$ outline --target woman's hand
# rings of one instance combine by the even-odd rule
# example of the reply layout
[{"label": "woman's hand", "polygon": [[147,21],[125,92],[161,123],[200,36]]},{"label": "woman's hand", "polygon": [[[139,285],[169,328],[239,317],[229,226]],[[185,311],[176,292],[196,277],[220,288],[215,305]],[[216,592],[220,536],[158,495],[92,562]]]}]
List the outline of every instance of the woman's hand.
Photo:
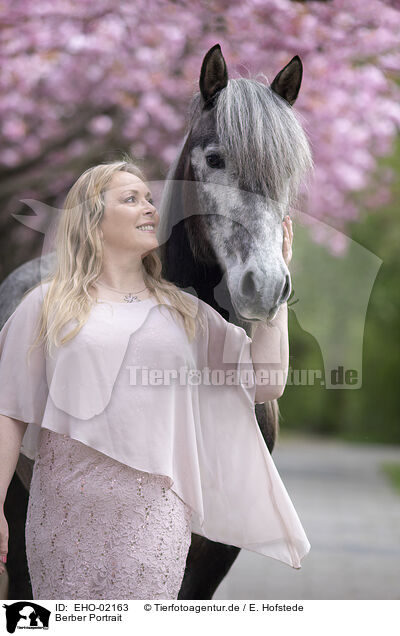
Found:
[{"label": "woman's hand", "polygon": [[292,222],[288,214],[283,221],[283,230],[284,234],[283,243],[283,250],[282,248],[283,255],[286,265],[290,265],[289,264],[292,258],[292,249],[293,235]]},{"label": "woman's hand", "polygon": [[0,576],[4,571],[4,565],[3,558],[7,556],[8,551],[8,547],[9,531],[8,524],[4,514],[3,506],[0,506]]}]

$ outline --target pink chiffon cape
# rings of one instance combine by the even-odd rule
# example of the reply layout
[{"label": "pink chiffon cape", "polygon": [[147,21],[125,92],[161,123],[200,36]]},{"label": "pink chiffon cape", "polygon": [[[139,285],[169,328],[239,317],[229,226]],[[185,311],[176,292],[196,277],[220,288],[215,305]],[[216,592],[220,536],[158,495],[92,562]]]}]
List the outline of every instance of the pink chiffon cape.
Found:
[{"label": "pink chiffon cape", "polygon": [[[42,303],[50,282],[32,288],[0,330],[0,413],[28,423],[20,451],[27,457],[35,461],[40,427],[67,435],[124,464],[143,471],[164,475],[170,479],[170,486],[192,509],[192,531],[209,539],[249,550],[281,561],[299,570],[301,559],[310,551],[310,544],[291,500],[280,477],[260,431],[255,414],[255,379],[252,375],[251,342],[244,329],[228,322],[211,306],[185,291],[180,292],[193,300],[205,323],[205,329],[199,329],[194,340],[190,342],[182,325],[164,305],[151,298],[141,302],[127,303],[100,301],[94,304],[87,322],[73,339],[45,356],[43,344],[32,349],[29,361],[26,354],[35,337]],[[230,371],[234,381],[219,381],[220,373]],[[64,326],[65,334],[72,330],[74,320]]]}]

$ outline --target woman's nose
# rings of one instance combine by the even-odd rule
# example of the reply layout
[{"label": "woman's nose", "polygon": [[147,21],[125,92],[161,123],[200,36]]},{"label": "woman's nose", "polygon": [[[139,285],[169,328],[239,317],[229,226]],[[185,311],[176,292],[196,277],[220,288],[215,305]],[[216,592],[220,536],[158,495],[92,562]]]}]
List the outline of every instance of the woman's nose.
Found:
[{"label": "woman's nose", "polygon": [[158,213],[154,205],[149,204],[151,205],[151,208],[146,210],[144,213],[144,215],[150,217],[156,224],[158,221]]},{"label": "woman's nose", "polygon": [[150,203],[149,201],[146,201],[148,209],[147,212],[150,213],[155,213],[156,211],[155,205]]}]

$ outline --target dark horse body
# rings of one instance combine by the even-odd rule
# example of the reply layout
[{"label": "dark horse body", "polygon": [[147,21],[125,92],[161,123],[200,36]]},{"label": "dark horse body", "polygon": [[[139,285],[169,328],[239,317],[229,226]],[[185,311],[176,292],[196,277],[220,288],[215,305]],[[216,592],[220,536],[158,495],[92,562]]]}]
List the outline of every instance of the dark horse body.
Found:
[{"label": "dark horse body", "polygon": [[[300,87],[302,72],[301,60],[296,56],[278,75],[269,87],[249,79],[228,80],[226,65],[219,46],[215,44],[204,57],[200,77],[200,91],[192,100],[189,128],[179,155],[168,175],[161,202],[159,237],[164,277],[182,288],[192,289],[197,296],[212,306],[227,319],[244,327],[250,336],[252,323],[272,318],[290,293],[290,276],[282,257],[282,219],[303,175],[311,164],[308,146],[302,130],[291,111]],[[20,454],[16,472],[9,487],[5,507],[10,530],[8,564],[10,580],[9,599],[32,598],[25,553],[24,532],[28,494],[33,462]],[[240,552],[240,548],[211,541],[193,533],[179,599],[210,599]],[[24,264],[9,275],[0,287],[0,326],[11,315],[23,294],[53,270],[54,253]],[[270,453],[273,449],[278,429],[278,409],[276,401],[255,405],[257,421]]]}]

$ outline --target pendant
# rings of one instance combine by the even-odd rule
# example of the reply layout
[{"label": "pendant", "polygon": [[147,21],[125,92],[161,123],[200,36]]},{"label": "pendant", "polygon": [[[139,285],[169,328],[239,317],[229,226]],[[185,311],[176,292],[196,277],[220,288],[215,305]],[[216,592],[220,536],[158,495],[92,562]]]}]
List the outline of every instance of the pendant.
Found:
[{"label": "pendant", "polygon": [[140,298],[139,300],[138,297],[133,295],[134,294],[130,293],[124,296],[124,301],[129,303],[136,302],[140,302]]}]

